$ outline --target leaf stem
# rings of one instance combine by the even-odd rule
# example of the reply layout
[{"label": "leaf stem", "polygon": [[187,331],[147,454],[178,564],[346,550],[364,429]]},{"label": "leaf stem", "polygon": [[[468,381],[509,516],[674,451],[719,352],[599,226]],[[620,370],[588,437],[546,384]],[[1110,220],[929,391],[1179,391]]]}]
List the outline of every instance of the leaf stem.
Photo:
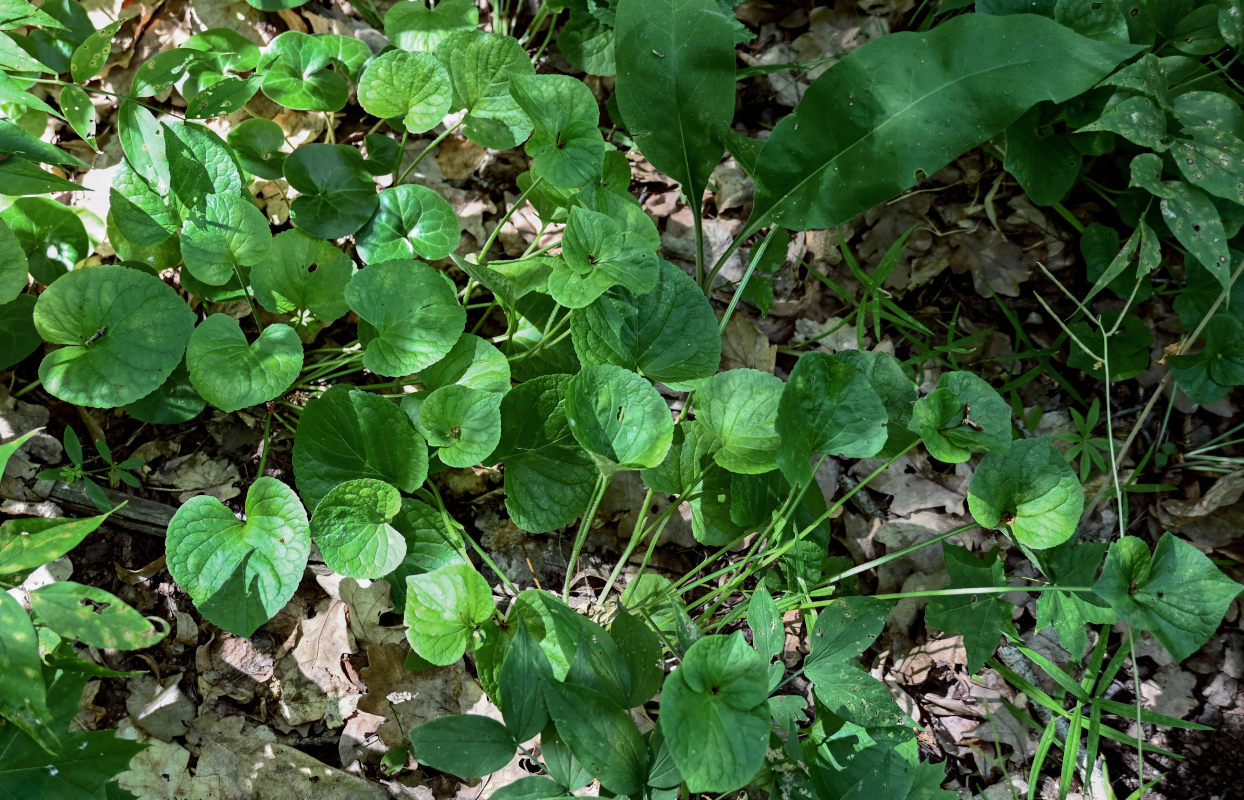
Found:
[{"label": "leaf stem", "polygon": [[[447,129],[432,140],[407,167],[396,180],[394,185],[397,185],[404,181],[429,152],[460,127],[461,127],[465,119],[460,121]],[[401,156],[404,152],[399,157],[399,165]]]},{"label": "leaf stem", "polygon": [[587,509],[581,520],[567,567],[567,571],[562,596],[564,601],[568,601],[570,589],[575,573],[577,563],[592,523],[612,477],[601,472],[597,479],[595,488]]},{"label": "leaf stem", "polygon": [[480,252],[478,263],[485,266],[488,262],[488,253],[504,225],[523,204],[532,191],[542,182],[542,176],[537,176],[526,189],[522,191],[495,226]]}]

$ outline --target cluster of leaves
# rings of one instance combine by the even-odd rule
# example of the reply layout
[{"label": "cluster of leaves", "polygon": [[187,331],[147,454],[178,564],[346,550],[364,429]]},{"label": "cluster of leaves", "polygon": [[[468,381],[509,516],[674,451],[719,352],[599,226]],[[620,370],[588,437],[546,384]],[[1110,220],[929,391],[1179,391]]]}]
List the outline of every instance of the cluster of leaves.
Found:
[{"label": "cluster of leaves", "polygon": [[[629,193],[629,161],[602,133],[599,104],[585,84],[569,76],[537,74],[519,39],[480,29],[474,4],[398,2],[382,21],[393,47],[378,53],[346,37],[283,32],[262,49],[225,28],[205,31],[140,65],[115,117],[124,159],[112,184],[105,232],[119,263],[75,269],[92,246],[76,210],[41,195],[76,186],[39,165],[87,169],[79,159],[40,138],[51,114],[90,143],[95,115],[88,93],[124,20],[91,31],[74,0],[38,8],[21,0],[0,0],[0,101],[19,112],[0,126],[0,187],[19,198],[0,214],[1,364],[17,364],[47,342],[38,375],[46,392],[72,405],[117,409],[156,425],[188,421],[209,406],[226,413],[272,402],[294,417],[294,487],[263,475],[248,488],[242,517],[211,496],[185,502],[167,528],[167,567],[210,623],[247,637],[290,600],[315,543],[327,566],[346,577],[388,579],[421,662],[450,665],[470,651],[506,722],[451,716],[410,732],[413,753],[425,765],[471,777],[495,770],[539,732],[544,772],[507,790],[514,797],[560,797],[596,778],[614,795],[635,797],[780,785],[838,798],[884,781],[894,797],[936,797],[939,771],[918,761],[911,722],[854,660],[882,630],[888,602],[854,595],[829,551],[828,508],[813,476],[824,458],[896,458],[919,445],[947,465],[974,462],[968,505],[978,525],[1002,531],[1028,552],[1045,578],[1041,616],[1079,660],[1087,648],[1086,625],[1126,620],[1184,659],[1210,636],[1239,588],[1189,545],[1166,536],[1155,551],[1128,537],[1106,549],[1074,541],[1084,501],[1079,479],[1049,438],[1014,439],[1009,405],[978,375],[952,370],[925,396],[892,355],[856,351],[804,354],[786,380],[751,368],[718,372],[724,323],[704,293],[727,258],[754,238],[749,280],[789,231],[835,226],[1037,114],[1077,106],[1103,78],[1148,68],[1140,46],[1037,15],[958,15],[926,32],[889,35],[839,60],[763,143],[733,132],[739,22],[715,0],[544,3],[536,28],[570,9],[558,43],[589,72],[617,72],[617,90],[606,106],[650,162],[680,184],[698,220],[709,175],[727,147],[757,182],[752,218],[715,266],[697,252],[696,279],[660,257],[658,228]],[[608,631],[544,591],[525,591],[502,616],[471,556],[493,565],[444,508],[427,475],[446,468],[503,463],[507,512],[525,532],[554,532],[580,519],[573,564],[608,485],[620,471],[638,471],[646,487],[690,504],[696,541],[725,548],[758,531],[758,550],[706,597],[695,574],[675,583],[647,572],[629,584]],[[461,227],[452,207],[431,188],[407,183],[406,138],[442,126],[490,149],[524,148],[531,165],[516,183],[543,223],[564,225],[560,242],[503,262],[490,256],[495,233],[474,256],[457,255]],[[951,587],[929,607],[930,624],[964,636],[973,672],[1014,632],[1000,557],[945,547]],[[276,122],[250,117],[222,138],[195,120],[241,110],[257,92],[289,110],[335,112],[356,101],[396,135],[367,134],[363,148],[316,141],[288,151]],[[813,646],[801,669],[816,689],[815,722],[803,727],[803,704],[782,695],[782,610],[806,612]],[[0,621],[0,648],[43,697],[64,667],[28,633],[29,617],[18,607]],[[288,229],[275,234],[251,195],[254,181],[280,179],[294,191]],[[467,329],[466,300],[482,286],[508,323],[491,341]],[[62,743],[39,732],[64,721],[44,706],[0,709],[52,755]],[[46,631],[88,642],[84,626],[66,623],[40,589],[31,603]],[[357,343],[330,357],[304,349],[328,326],[341,336],[351,311]],[[642,734],[629,712],[661,692],[658,727]],[[186,120],[169,119],[151,99],[173,86],[186,101]],[[1162,204],[1182,195],[1141,160],[1140,173]],[[626,553],[661,532],[665,518],[639,522]],[[245,323],[213,307],[244,298],[253,311]],[[47,81],[60,87],[58,110],[28,90]],[[676,421],[657,384],[688,395]],[[463,290],[432,263],[449,260],[471,280]],[[1158,248],[1144,225],[1121,253]],[[67,433],[68,479],[86,476]],[[718,614],[728,596],[755,585],[747,603]],[[281,400],[294,386],[315,394],[302,408]],[[1128,370],[1135,343],[1125,342],[1110,368]],[[45,561],[77,544],[59,534]],[[0,549],[31,533],[6,526]],[[130,468],[99,449],[119,481]],[[876,300],[873,321],[902,311]],[[840,595],[817,615],[809,598]],[[176,267],[181,293],[158,277]],[[337,242],[350,236],[360,265]],[[312,384],[327,374],[356,383]],[[736,630],[745,616],[753,644]]]}]

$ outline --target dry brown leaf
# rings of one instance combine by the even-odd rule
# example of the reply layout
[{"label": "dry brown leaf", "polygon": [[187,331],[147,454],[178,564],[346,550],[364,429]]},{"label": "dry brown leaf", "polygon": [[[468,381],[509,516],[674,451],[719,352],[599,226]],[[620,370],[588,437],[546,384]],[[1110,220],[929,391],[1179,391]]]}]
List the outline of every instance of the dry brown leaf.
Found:
[{"label": "dry brown leaf", "polygon": [[196,496],[205,494],[226,501],[241,494],[241,490],[236,484],[241,478],[237,466],[228,458],[211,458],[201,451],[188,455],[169,459],[162,468],[147,477],[150,483],[160,486],[168,486],[178,490],[177,501],[183,503]]},{"label": "dry brown leaf", "polygon": [[356,642],[364,644],[382,644],[399,643],[405,640],[404,626],[381,626],[380,621],[381,615],[394,609],[390,596],[390,584],[384,580],[361,580],[348,578],[332,573],[328,575],[317,575],[316,580],[332,598],[339,600],[345,604],[350,631]]},{"label": "dry brown leaf", "polygon": [[191,753],[183,747],[156,739],[147,742],[148,747],[141,751],[130,760],[127,770],[116,777],[120,787],[136,795],[139,800],[181,800],[188,796],[188,784],[194,780],[187,770]]},{"label": "dry brown leaf", "polygon": [[256,647],[257,643],[271,645],[270,640],[265,637],[242,638],[220,630],[213,640],[199,647],[196,652],[197,685],[205,705],[219,697],[229,697],[242,702],[250,702],[256,694],[273,676],[275,660],[272,654]]},{"label": "dry brown leaf", "polygon": [[754,324],[738,313],[734,313],[728,322],[722,336],[722,369],[749,368],[771,373],[775,369],[777,348]]},{"label": "dry brown leaf", "polygon": [[465,180],[471,177],[483,163],[488,151],[483,147],[462,136],[455,135],[447,138],[438,145],[436,156],[437,162],[445,178],[451,180]]},{"label": "dry brown leaf", "polygon": [[404,665],[409,646],[397,644],[366,647],[369,665],[360,671],[360,677],[369,692],[359,701],[358,710],[386,718],[377,732],[387,749],[407,743],[405,733],[423,723],[446,715],[464,713],[478,702],[484,695],[477,682],[468,674],[462,661],[449,666],[414,672],[407,670]]},{"label": "dry brown leaf", "polygon": [[188,723],[195,717],[195,705],[184,695],[179,686],[183,673],[178,672],[168,676],[161,681],[150,675],[142,675],[127,680],[126,708],[134,724],[155,738],[166,742],[186,733]]},{"label": "dry brown leaf", "polygon": [[343,661],[356,647],[350,632],[346,605],[343,601],[328,599],[319,604],[314,615],[300,623],[295,647],[278,658],[276,673],[282,689],[278,707],[284,721],[292,726],[323,719],[329,727],[340,727],[349,711],[343,711],[343,702],[348,696],[360,694],[364,689],[356,684],[343,668]]}]

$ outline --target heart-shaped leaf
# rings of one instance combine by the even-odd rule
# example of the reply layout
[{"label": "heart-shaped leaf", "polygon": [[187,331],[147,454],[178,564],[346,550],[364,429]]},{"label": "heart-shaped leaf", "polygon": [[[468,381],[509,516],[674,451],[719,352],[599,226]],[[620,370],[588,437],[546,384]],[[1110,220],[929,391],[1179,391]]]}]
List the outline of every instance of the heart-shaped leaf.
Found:
[{"label": "heart-shaped leaf", "polygon": [[163,123],[165,151],[168,159],[170,183],[173,193],[186,209],[197,209],[209,195],[243,196],[245,189],[240,168],[230,147],[212,130],[201,124],[189,122]]},{"label": "heart-shaped leaf", "polygon": [[[0,218],[12,232],[23,251],[15,261],[17,268],[26,263],[31,274],[38,282],[48,285],[73,268],[76,263],[90,254],[91,246],[86,229],[78,215],[67,206],[48,198],[36,197],[24,197],[17,200],[0,214]],[[4,233],[0,231],[0,248],[4,248]],[[24,273],[21,288],[26,284]],[[12,276],[11,281],[15,286],[16,278]]]},{"label": "heart-shaped leaf", "polygon": [[406,556],[406,544],[404,536],[390,524],[401,508],[400,492],[385,482],[371,479],[357,479],[341,483],[328,492],[316,506],[311,521],[311,535],[328,566],[336,572],[347,577],[372,579],[382,577],[393,571]]},{"label": "heart-shaped leaf", "polygon": [[379,55],[371,61],[361,76],[357,92],[360,105],[371,115],[384,119],[401,118],[408,133],[423,133],[438,124],[450,110],[452,91],[449,76],[442,64],[430,53],[393,50]]},{"label": "heart-shaped leaf", "polygon": [[210,496],[198,496],[184,503],[170,521],[166,541],[168,569],[175,580],[193,599],[204,618],[237,635],[248,637],[286,604],[298,587],[310,550],[310,533],[306,513],[293,490],[278,480],[266,476],[258,478],[248,491],[245,503],[246,521],[241,521],[220,500]]},{"label": "heart-shaped leaf", "polygon": [[405,617],[407,637],[416,653],[435,665],[450,665],[461,659],[476,627],[491,618],[495,611],[491,589],[486,581],[470,564],[448,564],[431,572],[407,577]]},{"label": "heart-shaped leaf", "polygon": [[187,347],[186,359],[191,383],[205,400],[223,411],[234,411],[274,399],[286,391],[298,377],[303,365],[303,346],[297,334],[290,326],[277,323],[266,327],[253,344],[249,344],[237,321],[225,314],[217,313],[210,316],[193,331]]},{"label": "heart-shaped leaf", "polygon": [[99,588],[68,581],[60,581],[42,587],[30,593],[31,608],[45,624],[62,637],[79,641],[94,647],[127,650],[140,649],[156,645],[164,634],[136,610],[109,592]]},{"label": "heart-shaped leaf", "polygon": [[29,267],[22,241],[10,227],[0,214],[0,305],[6,304],[17,298],[26,287]]},{"label": "heart-shaped leaf", "polygon": [[293,451],[293,464],[299,492],[312,510],[332,488],[343,482],[359,478],[371,478],[387,482],[406,492],[414,492],[427,476],[428,462],[426,445],[405,414],[392,401],[339,384],[306,405],[296,432]]},{"label": "heart-shaped leaf", "polygon": [[1010,407],[990,385],[973,373],[958,371],[943,374],[939,380],[936,389],[915,403],[909,428],[921,437],[930,456],[947,463],[960,463],[968,460],[972,453],[986,450],[1000,452],[1009,447],[1012,439]]},{"label": "heart-shaped leaf", "polygon": [[1004,453],[988,452],[976,468],[969,485],[968,504],[973,517],[984,527],[1007,530],[1017,541],[1037,550],[1057,546],[1075,534],[1084,505],[1083,490],[1074,471],[1048,437],[1016,440]]},{"label": "heart-shaped leaf", "polygon": [[173,289],[153,275],[120,266],[98,266],[68,273],[45,290],[35,306],[34,321],[44,341],[65,346],[45,356],[40,366],[40,377],[48,391],[67,402],[92,407],[114,407],[135,401],[157,389],[179,364],[194,324],[195,314]]},{"label": "heart-shaped leaf", "polygon": [[[263,93],[277,103],[293,110],[337,111],[343,108],[349,95],[349,87],[345,77],[333,69],[334,61],[344,61],[338,36],[314,36],[296,31],[286,31],[275,38],[268,46],[264,59],[267,66],[262,85]],[[370,55],[370,50],[362,40],[347,40],[352,42],[349,60]]]},{"label": "heart-shaped leaf", "polygon": [[365,262],[372,263],[418,256],[431,261],[447,257],[458,247],[461,226],[450,204],[429,187],[412,184],[405,184],[380,192],[377,212],[356,236],[357,247]]},{"label": "heart-shaped leaf", "polygon": [[345,288],[355,271],[353,264],[348,256],[329,242],[315,238],[297,229],[280,233],[274,238],[270,257],[253,266],[250,276],[256,299],[268,310],[280,314],[309,312],[322,322],[329,323],[346,314],[349,309],[345,301]]},{"label": "heart-shaped leaf", "polygon": [[780,441],[776,429],[777,414],[784,387],[783,381],[773,375],[750,369],[737,369],[720,373],[710,378],[694,393],[695,416],[715,438],[719,446],[713,457],[724,469],[741,474],[760,474],[776,468]]},{"label": "heart-shaped leaf", "polygon": [[441,40],[454,31],[477,29],[479,21],[479,10],[474,0],[441,0],[431,9],[421,0],[393,4],[384,17],[384,32],[396,47],[406,51],[434,53]]},{"label": "heart-shaped leaf", "polygon": [[402,562],[387,578],[393,603],[398,608],[404,608],[406,601],[406,576],[427,573],[451,563],[470,564],[463,554],[464,545],[458,531],[449,525],[442,513],[423,502],[404,496],[401,509],[390,524],[404,535],[406,543],[406,555]]},{"label": "heart-shaped leaf", "polygon": [[549,281],[549,293],[560,303],[570,308],[583,308],[612,286],[620,285],[638,294],[646,294],[654,288],[660,275],[659,259],[639,234],[625,228],[610,215],[578,206],[572,208],[562,242],[563,258],[555,262]]},{"label": "heart-shaped leaf", "polygon": [[534,131],[524,147],[533,161],[532,170],[555,187],[568,189],[580,187],[601,174],[606,144],[598,126],[599,114],[597,102],[586,85],[579,79],[566,75],[519,75],[510,78],[510,92],[534,123]]},{"label": "heart-shaped leaf", "polygon": [[454,384],[490,392],[506,393],[511,387],[511,374],[508,360],[496,347],[478,336],[464,333],[446,356],[431,366],[419,371],[420,381],[430,390]]},{"label": "heart-shaped leaf", "polygon": [[199,280],[212,285],[225,284],[232,278],[238,265],[252,266],[268,258],[272,240],[269,225],[262,212],[248,199],[233,195],[210,195],[194,208],[186,220],[181,239],[181,250],[187,269]]},{"label": "heart-shaped leaf", "polygon": [[326,239],[338,238],[358,231],[370,218],[378,205],[376,189],[365,161],[357,148],[341,145],[314,143],[298,147],[285,159],[284,174],[291,187],[301,194],[291,202],[290,210],[293,223],[313,236]]},{"label": "heart-shaped leaf", "polygon": [[652,380],[669,384],[709,377],[716,372],[721,356],[721,337],[718,331],[718,321],[710,303],[693,279],[677,267],[663,260],[660,264],[661,278],[653,290],[645,294],[637,294],[623,287],[612,288],[580,312],[570,316],[573,341],[579,360],[586,364],[613,364],[635,371]]},{"label": "heart-shaped leaf", "polygon": [[448,354],[460,337],[465,326],[466,314],[458,300],[456,288],[447,276],[424,264],[411,260],[396,260],[373,264],[355,274],[346,288],[346,302],[375,332],[365,340],[364,365],[377,374],[394,377],[410,374],[432,365]]},{"label": "heart-shaped leaf", "polygon": [[432,390],[418,407],[418,428],[431,445],[439,448],[437,455],[447,466],[465,468],[480,463],[495,450],[500,438],[501,428],[500,405],[502,401],[501,394],[454,384]]},{"label": "heart-shaped leaf", "polygon": [[825,353],[814,352],[802,356],[793,369],[781,395],[775,426],[781,440],[777,461],[783,473],[792,484],[799,485],[812,479],[814,467],[809,461],[814,454],[825,454],[848,458],[867,458],[876,454],[885,443],[887,412],[881,400],[864,375],[847,361]]},{"label": "heart-shaped leaf", "polygon": [[763,764],[769,738],[769,713],[767,705],[767,666],[761,655],[746,644],[741,631],[729,636],[714,635],[701,638],[687,650],[681,666],[666,679],[662,692],[661,728],[671,755],[690,791],[724,793],[740,788],[754,777]]},{"label": "heart-shaped leaf", "polygon": [[513,37],[471,29],[453,32],[443,39],[437,47],[436,55],[448,70],[453,90],[451,111],[466,110],[463,131],[472,141],[491,149],[511,149],[527,138],[532,130],[531,121],[509,92],[509,81],[514,75],[534,75],[534,68],[525,51]]},{"label": "heart-shaped leaf", "polygon": [[284,144],[284,131],[277,123],[261,118],[253,118],[244,121],[233,127],[228,134],[228,143],[232,146],[241,166],[252,175],[272,180],[283,178],[283,168],[286,154],[280,150]]},{"label": "heart-shaped leaf", "polygon": [[672,442],[673,422],[668,405],[651,383],[630,370],[612,365],[590,365],[584,367],[571,382],[566,396],[565,411],[573,436],[596,460],[602,471],[654,467],[662,461]]},{"label": "heart-shaped leaf", "polygon": [[835,354],[836,358],[853,366],[867,378],[872,388],[881,399],[887,414],[886,428],[887,432],[886,443],[876,457],[888,458],[898,454],[919,439],[908,427],[912,414],[912,408],[917,399],[916,385],[907,375],[894,357],[888,353],[856,350],[843,350]]}]

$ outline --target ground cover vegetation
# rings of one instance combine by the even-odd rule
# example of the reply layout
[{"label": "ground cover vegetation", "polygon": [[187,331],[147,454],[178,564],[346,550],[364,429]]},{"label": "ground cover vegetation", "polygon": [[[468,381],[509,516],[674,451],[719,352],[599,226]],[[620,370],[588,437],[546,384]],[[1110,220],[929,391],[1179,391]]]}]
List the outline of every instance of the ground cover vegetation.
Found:
[{"label": "ground cover vegetation", "polygon": [[[1175,406],[1224,404],[1243,379],[1244,110],[1233,67],[1244,35],[1242,4],[1090,0],[908,3],[901,30],[815,64],[739,64],[738,48],[756,38],[730,0],[560,0],[479,8],[467,0],[351,6],[367,37],[298,28],[300,0],[247,0],[270,34],[208,24],[126,69],[122,90],[99,79],[124,56],[121,32],[151,25],[156,7],[130,5],[102,24],[75,0],[0,0],[0,358],[12,398],[61,410],[35,429],[0,430],[0,465],[40,440],[65,457],[32,477],[32,485],[81,490],[95,516],[17,515],[0,527],[0,766],[0,797],[243,796],[114,780],[167,741],[72,723],[88,680],[142,676],[86,657],[100,651],[142,651],[181,636],[181,620],[146,614],[99,585],[35,577],[88,539],[107,538],[141,496],[150,453],[116,458],[100,425],[182,431],[206,418],[244,420],[260,443],[243,497],[187,490],[163,532],[164,566],[202,625],[240,642],[279,622],[309,572],[337,587],[379,587],[412,674],[468,664],[494,712],[436,713],[361,754],[362,770],[400,796],[439,774],[481,779],[524,757],[528,775],[493,788],[493,798],[561,798],[593,784],[602,796],[667,798],[761,790],[775,797],[934,799],[984,785],[949,773],[918,735],[923,720],[862,662],[901,603],[920,600],[928,628],[961,638],[963,681],[988,670],[1026,698],[1007,712],[1037,732],[1023,779],[1027,796],[1140,796],[1163,777],[1146,768],[1151,730],[1206,728],[1142,704],[1137,642],[1156,640],[1171,664],[1191,658],[1218,630],[1240,590],[1221,560],[1173,532],[1144,527],[1143,504],[1181,491],[1152,477],[1182,458],[1213,476],[1233,470],[1234,428],[1187,454],[1165,427]],[[960,367],[980,337],[925,315],[889,291],[915,228],[900,231],[872,264],[848,247],[841,226],[904,193],[972,150],[989,154],[1034,205],[1053,209],[1075,232],[1082,258],[1035,295],[1058,334],[1039,343],[995,292],[1016,345],[1010,372]],[[877,482],[922,451],[938,471],[962,478],[970,520],[864,557],[841,546],[837,520]],[[819,349],[830,327],[784,353],[781,369],[722,365],[742,310],[770,312],[785,270],[803,270],[846,308],[841,346]],[[452,142],[519,163],[504,210],[481,237],[465,236],[460,200],[420,181],[425,158]],[[499,475],[512,538],[567,543],[559,587],[543,588],[537,568],[487,547],[451,475]],[[656,220],[632,190],[638,162],[679,186],[692,246],[672,262]],[[612,485],[638,477],[638,503],[612,562],[588,576],[580,569]],[[737,98],[749,83],[820,67],[792,109],[748,134]],[[734,236],[714,240],[708,205],[724,157],[755,186]],[[878,593],[875,572],[911,556],[936,558],[948,584]],[[1022,392],[1035,381],[1062,391],[1075,425],[1047,434]],[[788,258],[796,241],[823,229],[842,269],[832,275]],[[660,568],[659,541],[684,513],[693,541],[683,570]],[[1153,366],[1154,328],[1142,308],[1159,300],[1174,308],[1176,340]],[[1136,755],[1128,789],[1103,768],[1107,748]],[[1064,201],[1077,192],[1098,197],[1099,219],[1072,215]],[[532,224],[516,251],[498,238],[523,213]],[[1062,660],[1022,636],[1052,629]],[[1125,431],[1117,398],[1144,398]],[[108,150],[117,155],[104,183],[90,180]],[[293,145],[293,118],[319,122]],[[349,626],[383,624],[352,607]],[[1036,596],[1035,620],[1016,611]]]}]

